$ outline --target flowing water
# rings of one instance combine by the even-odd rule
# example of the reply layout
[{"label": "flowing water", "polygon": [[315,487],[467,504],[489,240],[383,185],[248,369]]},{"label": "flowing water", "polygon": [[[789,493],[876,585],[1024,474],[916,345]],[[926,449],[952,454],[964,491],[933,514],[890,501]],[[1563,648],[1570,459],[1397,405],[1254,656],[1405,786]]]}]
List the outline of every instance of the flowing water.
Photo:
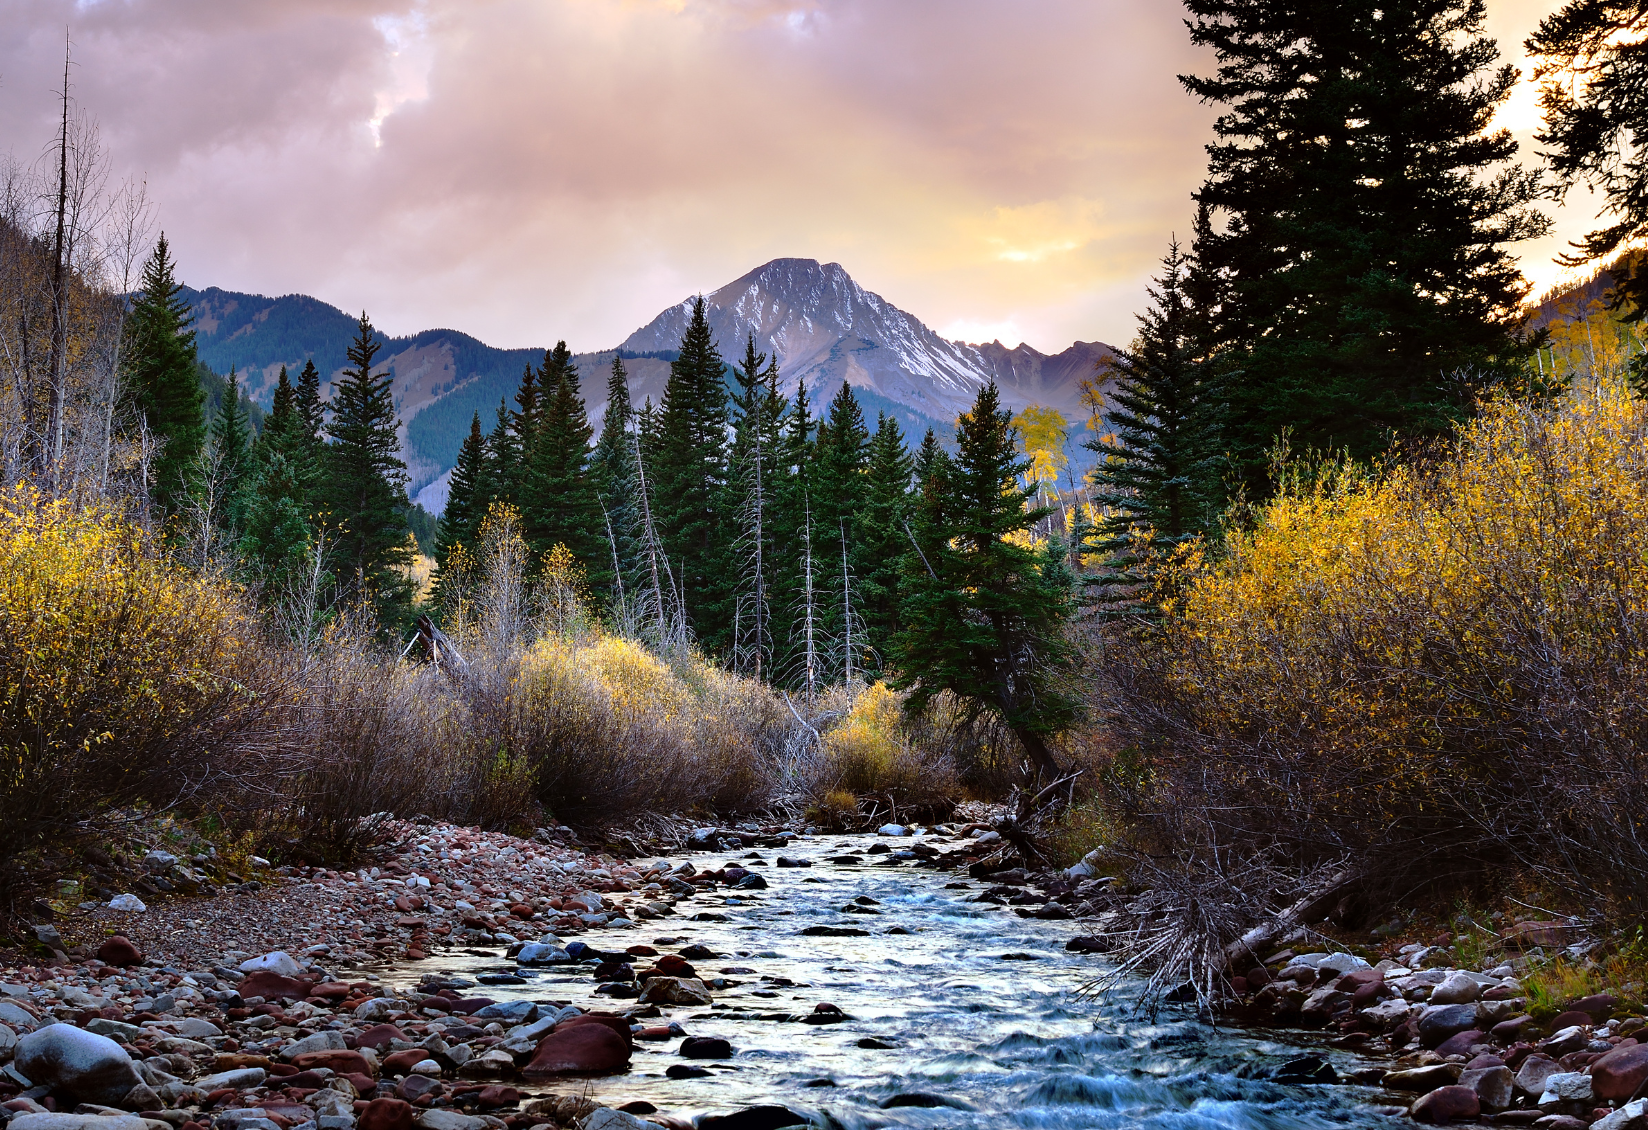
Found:
[{"label": "flowing water", "polygon": [[[687,1061],[679,1055],[680,1041],[638,1044],[630,1073],[574,1083],[606,1106],[644,1099],[662,1111],[683,1116],[775,1103],[840,1127],[986,1128],[1275,1128],[1389,1125],[1373,1090],[1351,1086],[1275,1084],[1267,1076],[1302,1050],[1277,1039],[1200,1022],[1186,1012],[1163,1011],[1153,1022],[1133,1014],[1124,985],[1111,1000],[1083,998],[1079,988],[1103,968],[1099,960],[1064,950],[1082,924],[1019,918],[1009,908],[972,900],[989,885],[869,852],[874,836],[814,836],[779,850],[688,857],[701,869],[735,861],[764,876],[768,890],[715,892],[681,900],[673,917],[578,935],[587,945],[614,952],[642,942],[667,954],[696,943],[722,956],[692,962],[701,977],[739,983],[716,991],[712,1006],[666,1006],[655,1026],[675,1021],[690,1035],[726,1038],[735,1053],[724,1061]],[[464,978],[518,972],[526,983],[471,989],[498,1000],[568,1001],[585,1010],[614,1011],[632,1003],[595,995],[590,966],[521,969],[497,955],[458,951],[385,976],[391,984],[410,985],[433,967]],[[828,1025],[799,1022],[821,1002],[837,1006],[849,1019]],[[710,1070],[708,1078],[670,1079],[665,1069],[688,1064]],[[804,936],[812,926],[867,930],[869,936]],[[1349,1053],[1328,1053],[1341,1075],[1367,1065]],[[812,861],[808,868],[776,868],[777,855]],[[874,901],[868,914],[842,911],[860,897]],[[693,921],[694,914],[724,915],[725,921]],[[881,1105],[897,1098],[932,1105]],[[862,862],[833,862],[855,854]]]}]

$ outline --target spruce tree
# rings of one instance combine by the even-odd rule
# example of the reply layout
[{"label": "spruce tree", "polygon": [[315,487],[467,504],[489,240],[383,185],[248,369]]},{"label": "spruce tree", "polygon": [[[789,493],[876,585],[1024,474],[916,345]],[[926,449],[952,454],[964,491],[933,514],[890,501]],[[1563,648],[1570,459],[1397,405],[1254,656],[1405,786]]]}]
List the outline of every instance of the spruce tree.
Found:
[{"label": "spruce tree", "polygon": [[449,480],[447,501],[439,522],[436,557],[439,571],[436,579],[435,598],[437,605],[445,595],[443,581],[447,577],[454,550],[460,547],[472,554],[477,547],[478,531],[489,501],[478,493],[485,487],[487,451],[478,411],[473,416],[470,431],[461,447]]},{"label": "spruce tree", "polygon": [[861,556],[858,541],[858,522],[867,498],[868,432],[861,409],[849,383],[843,382],[820,425],[813,449],[813,483],[811,493],[818,586],[823,595],[821,623],[823,634],[830,644],[828,674],[831,679],[865,667],[863,617],[852,612]]},{"label": "spruce tree", "polygon": [[217,518],[223,528],[233,530],[241,525],[254,471],[251,433],[246,414],[242,406],[237,372],[233,366],[227,378],[227,386],[213,430],[212,441],[216,458],[217,491],[219,496]]},{"label": "spruce tree", "polygon": [[918,460],[923,474],[913,522],[916,550],[905,572],[901,630],[894,639],[895,688],[910,691],[906,709],[919,714],[941,690],[952,692],[971,712],[995,712],[1017,737],[1039,772],[1051,776],[1059,770],[1046,741],[1073,721],[1076,703],[1059,684],[1073,654],[1065,632],[1072,612],[1071,582],[1062,547],[1053,542],[1032,548],[1028,536],[1047,511],[1029,506],[1032,493],[1021,484],[1028,465],[1016,452],[1011,412],[999,409],[999,392],[993,382],[981,390],[972,410],[959,419],[953,460],[928,439]]},{"label": "spruce tree", "polygon": [[805,634],[797,625],[797,608],[816,602],[816,576],[810,590],[802,551],[815,528],[810,497],[814,479],[813,441],[816,431],[805,384],[801,381],[784,421],[778,448],[777,473],[774,491],[774,528],[775,558],[771,575],[772,598],[769,606],[775,652],[773,667],[777,682],[790,687],[800,686],[806,660],[799,643]]},{"label": "spruce tree", "polygon": [[520,499],[526,535],[534,553],[540,561],[558,545],[564,545],[584,571],[591,592],[604,597],[612,581],[610,558],[595,480],[589,471],[589,445],[594,432],[588,421],[577,370],[564,340],[546,354],[538,376],[537,422],[526,445],[527,472],[522,481]]},{"label": "spruce tree", "polygon": [[312,359],[305,362],[297,383],[295,400],[303,439],[300,447],[301,459],[295,454],[294,459],[302,463],[304,470],[317,485],[322,471],[322,458],[325,445],[325,417],[328,405],[320,396],[320,375]]},{"label": "spruce tree", "polygon": [[742,364],[734,367],[736,389],[733,400],[733,435],[728,464],[728,498],[724,508],[733,523],[731,542],[738,579],[735,614],[734,667],[761,679],[772,678],[774,647],[772,603],[772,577],[776,559],[777,464],[787,403],[778,391],[779,373],[776,357],[770,360],[756,349],[753,333],[749,334]]},{"label": "spruce tree", "polygon": [[1153,556],[1165,554],[1211,527],[1218,515],[1219,497],[1216,410],[1209,361],[1197,352],[1206,339],[1186,291],[1191,268],[1175,240],[1162,262],[1163,270],[1149,290],[1152,306],[1138,317],[1141,331],[1130,349],[1116,352],[1110,366],[1117,382],[1107,417],[1107,434],[1092,437],[1083,444],[1098,456],[1091,478],[1099,520],[1085,549],[1100,555],[1106,564],[1094,581],[1104,589],[1103,602],[1129,599],[1142,579],[1138,554],[1142,546]]},{"label": "spruce tree", "polygon": [[607,402],[600,435],[590,457],[590,467],[602,513],[607,552],[614,572],[611,607],[620,608],[620,597],[632,610],[643,583],[635,459],[634,414],[622,357],[615,352],[607,383]]},{"label": "spruce tree", "polygon": [[206,439],[205,394],[198,377],[195,339],[189,307],[183,299],[164,232],[143,268],[142,283],[124,327],[127,338],[124,354],[136,405],[159,449],[151,466],[152,498],[164,516],[177,512],[190,494]]},{"label": "spruce tree", "polygon": [[870,441],[865,478],[865,496],[858,523],[860,570],[857,580],[858,602],[864,621],[866,647],[873,666],[885,666],[890,656],[890,643],[899,626],[898,613],[902,560],[910,548],[906,528],[911,506],[912,459],[896,419],[880,413],[877,428]]},{"label": "spruce tree", "polygon": [[670,374],[658,415],[657,453],[648,469],[655,477],[654,514],[664,548],[676,572],[689,622],[707,652],[718,655],[731,647],[732,589],[724,507],[728,413],[726,403],[725,366],[708,327],[704,299],[698,297]]},{"label": "spruce tree", "polygon": [[398,629],[410,611],[412,591],[406,571],[410,563],[407,535],[407,471],[399,456],[398,425],[391,393],[392,377],[372,373],[374,359],[381,346],[364,312],[347,354],[350,364],[335,387],[327,433],[333,441],[325,449],[325,475],[321,493],[336,531],[341,580],[348,591],[372,602],[385,626]]},{"label": "spruce tree", "polygon": [[302,406],[300,389],[292,385],[285,367],[281,366],[269,416],[253,449],[251,484],[245,501],[243,531],[238,550],[254,577],[278,593],[303,570],[314,537],[310,521],[316,483],[311,451],[313,438]]},{"label": "spruce tree", "polygon": [[1272,0],[1187,0],[1193,43],[1214,48],[1217,73],[1180,79],[1197,98],[1221,105],[1206,181],[1195,197],[1215,219],[1193,252],[1227,288],[1220,315],[1222,341],[1233,351],[1225,438],[1240,475],[1254,491],[1264,491],[1267,453],[1284,427],[1299,446],[1369,457],[1383,451],[1391,434],[1435,434],[1470,408],[1475,382],[1460,375],[1505,372],[1521,364],[1520,303],[1527,289],[1508,246],[1546,231],[1547,221],[1528,206],[1540,192],[1537,174],[1506,165],[1517,150],[1508,130],[1488,131],[1489,119],[1516,83],[1513,67],[1494,67],[1498,47],[1483,35],[1484,0],[1373,0],[1311,5]]}]

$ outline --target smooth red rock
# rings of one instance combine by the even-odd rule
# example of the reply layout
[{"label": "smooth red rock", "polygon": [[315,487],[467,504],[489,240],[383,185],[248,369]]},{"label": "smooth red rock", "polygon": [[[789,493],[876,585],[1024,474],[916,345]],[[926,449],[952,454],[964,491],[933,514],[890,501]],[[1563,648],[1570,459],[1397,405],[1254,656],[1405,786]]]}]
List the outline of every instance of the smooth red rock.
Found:
[{"label": "smooth red rock", "polygon": [[667,976],[688,977],[697,976],[694,967],[684,959],[675,954],[667,954],[658,958],[654,964],[656,969]]},{"label": "smooth red rock", "polygon": [[339,1001],[350,995],[351,990],[348,985],[337,982],[329,982],[314,986],[310,991],[311,998],[323,1001]]},{"label": "smooth red rock", "polygon": [[316,1068],[328,1068],[339,1074],[362,1074],[370,1077],[373,1073],[367,1058],[359,1051],[337,1050],[325,1050],[299,1054],[291,1061],[300,1071]]},{"label": "smooth red rock", "polygon": [[1611,1017],[1618,1004],[1617,997],[1604,993],[1587,996],[1575,1001],[1569,1006],[1569,1010],[1587,1014],[1596,1023],[1600,1023]]},{"label": "smooth red rock", "polygon": [[377,1050],[387,1046],[393,1040],[406,1038],[403,1032],[393,1024],[383,1023],[368,1028],[361,1033],[356,1041],[357,1047],[365,1047]]},{"label": "smooth red rock", "polygon": [[386,1074],[403,1074],[407,1072],[416,1064],[429,1057],[429,1053],[424,1048],[411,1048],[391,1053],[381,1061],[381,1071]]},{"label": "smooth red rock", "polygon": [[301,1000],[308,996],[311,988],[310,984],[293,978],[285,977],[270,971],[264,970],[249,974],[235,987],[243,998],[258,996],[268,1001],[288,998]]},{"label": "smooth red rock", "polygon": [[466,998],[452,1002],[448,1008],[449,1012],[470,1015],[479,1010],[492,1004],[496,1003],[493,999],[482,997],[478,998]]},{"label": "smooth red rock", "polygon": [[482,1088],[478,1094],[477,1099],[481,1106],[493,1108],[511,1105],[519,1102],[523,1096],[522,1092],[512,1087],[494,1084]]},{"label": "smooth red rock", "polygon": [[522,1075],[529,1080],[551,1078],[567,1075],[601,1075],[614,1073],[627,1069],[630,1063],[630,1048],[628,1042],[605,1024],[562,1024],[540,1042],[530,1063],[522,1069]]},{"label": "smooth red rock", "polygon": [[376,1098],[367,1103],[357,1117],[356,1130],[413,1130],[413,1110],[410,1104],[402,1100],[390,1098]]},{"label": "smooth red rock", "polygon": [[106,940],[97,950],[96,957],[105,964],[122,968],[140,964],[144,958],[142,951],[132,942],[122,935],[116,935]]},{"label": "smooth red rock", "polygon": [[1559,1014],[1550,1022],[1549,1029],[1552,1033],[1558,1032],[1565,1028],[1576,1026],[1588,1027],[1594,1024],[1593,1018],[1587,1013],[1575,1010],[1568,1010]]},{"label": "smooth red rock", "polygon": [[1421,1097],[1411,1108],[1410,1113],[1414,1121],[1434,1124],[1478,1118],[1480,1112],[1480,1101],[1474,1090],[1469,1087],[1455,1085],[1439,1088]]},{"label": "smooth red rock", "polygon": [[1648,1077],[1648,1045],[1637,1044],[1618,1047],[1604,1054],[1591,1065],[1592,1093],[1599,1099],[1622,1100],[1631,1098]]},{"label": "smooth red rock", "polygon": [[570,1018],[557,1025],[555,1031],[559,1032],[577,1026],[594,1024],[606,1027],[624,1039],[626,1045],[633,1045],[633,1035],[628,1020],[620,1017],[597,1013],[591,1013]]},{"label": "smooth red rock", "polygon": [[350,1082],[357,1092],[363,1095],[373,1093],[378,1083],[372,1076],[362,1073],[340,1073],[341,1077]]}]

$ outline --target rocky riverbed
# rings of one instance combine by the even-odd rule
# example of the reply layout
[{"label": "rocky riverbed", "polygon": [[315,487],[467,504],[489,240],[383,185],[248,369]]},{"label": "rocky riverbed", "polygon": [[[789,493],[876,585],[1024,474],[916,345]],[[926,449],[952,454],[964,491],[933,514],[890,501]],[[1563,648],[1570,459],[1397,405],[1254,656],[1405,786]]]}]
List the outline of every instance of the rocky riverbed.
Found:
[{"label": "rocky riverbed", "polygon": [[210,882],[210,860],[149,852],[143,868],[178,894],[90,902],[39,931],[50,958],[0,971],[0,1116],[15,1130],[541,1130],[841,1126],[1371,1126],[1401,1114],[1568,1127],[1599,1122],[1609,1130],[1644,1125],[1632,1093],[1648,1075],[1648,1047],[1635,1054],[1640,1019],[1608,1016],[1616,1003],[1588,1000],[1558,1029],[1535,1039],[1512,968],[1480,973],[1430,968],[1438,955],[1413,950],[1376,966],[1349,954],[1280,952],[1241,976],[1232,1010],[1282,1028],[1242,1032],[1177,1014],[1152,1022],[1133,1015],[1124,985],[1114,1000],[1084,999],[1080,987],[1103,967],[1083,918],[1102,904],[1098,879],[1082,871],[1036,877],[989,863],[991,834],[975,825],[836,837],[757,827],[706,833],[672,856],[619,859],[546,830],[533,840],[430,823],[397,829],[396,846],[356,872],[264,868],[211,898],[182,895]]}]

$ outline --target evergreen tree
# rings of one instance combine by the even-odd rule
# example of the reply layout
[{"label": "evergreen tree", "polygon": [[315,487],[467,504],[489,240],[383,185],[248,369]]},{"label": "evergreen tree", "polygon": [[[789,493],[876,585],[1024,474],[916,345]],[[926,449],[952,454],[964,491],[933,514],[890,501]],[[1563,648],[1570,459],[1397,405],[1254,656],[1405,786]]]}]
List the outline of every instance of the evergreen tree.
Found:
[{"label": "evergreen tree", "polygon": [[316,484],[312,454],[314,435],[309,431],[300,388],[292,385],[285,367],[281,367],[270,413],[253,450],[251,485],[247,494],[239,552],[254,575],[277,592],[303,571],[314,535],[310,522]]},{"label": "evergreen tree", "polygon": [[224,529],[237,530],[243,522],[246,497],[249,493],[255,468],[252,461],[252,441],[246,414],[242,406],[237,372],[233,366],[227,380],[227,386],[213,430],[212,440],[215,451],[219,498],[217,518]]},{"label": "evergreen tree", "polygon": [[1099,457],[1092,474],[1095,504],[1101,515],[1087,548],[1105,558],[1106,570],[1094,580],[1110,590],[1104,599],[1125,598],[1140,581],[1136,550],[1143,539],[1154,553],[1166,553],[1209,528],[1218,517],[1217,444],[1208,360],[1195,352],[1205,339],[1185,290],[1191,268],[1175,240],[1162,262],[1164,268],[1149,291],[1153,306],[1139,317],[1140,332],[1131,349],[1117,352],[1110,366],[1117,380],[1107,420],[1108,432],[1084,442]]},{"label": "evergreen tree", "polygon": [[541,561],[557,545],[564,545],[584,572],[591,592],[604,597],[613,579],[596,481],[589,469],[590,443],[593,433],[580,392],[579,374],[564,340],[546,354],[538,379],[537,425],[526,448],[528,467],[521,498],[526,535],[536,557]]},{"label": "evergreen tree", "polygon": [[654,478],[654,515],[664,549],[677,574],[687,617],[701,644],[712,654],[724,652],[731,646],[731,583],[724,508],[728,412],[726,402],[725,367],[708,327],[704,300],[698,297],[670,374],[658,415],[657,453],[648,466]]},{"label": "evergreen tree", "polygon": [[632,608],[643,583],[643,564],[641,557],[633,424],[635,416],[630,399],[626,371],[621,356],[615,352],[607,384],[607,403],[600,436],[590,457],[590,471],[595,484],[608,543],[606,549],[614,573],[612,606],[618,609],[620,597]]},{"label": "evergreen tree", "polygon": [[312,360],[308,360],[300,372],[296,390],[296,403],[303,437],[302,460],[307,472],[317,483],[322,469],[327,403],[320,397],[320,374]]},{"label": "evergreen tree", "polygon": [[135,401],[153,438],[161,445],[151,466],[152,496],[163,515],[177,512],[190,492],[207,435],[204,411],[205,395],[196,372],[197,360],[192,316],[183,298],[163,232],[143,271],[141,286],[124,326],[128,338],[124,353]]},{"label": "evergreen tree", "polygon": [[436,556],[438,571],[434,593],[437,605],[446,594],[442,583],[448,575],[453,553],[460,546],[472,554],[476,549],[479,530],[489,500],[478,494],[485,485],[487,452],[478,411],[473,416],[470,432],[461,447],[449,480],[447,502],[439,522]]},{"label": "evergreen tree", "polygon": [[815,563],[818,587],[823,595],[821,625],[824,638],[829,641],[828,677],[832,680],[865,667],[863,618],[851,613],[861,556],[858,546],[858,522],[867,498],[868,432],[861,409],[849,383],[843,382],[820,424],[813,450],[812,512],[814,516]]},{"label": "evergreen tree", "polygon": [[364,312],[347,355],[352,368],[346,368],[335,388],[328,434],[333,441],[325,448],[325,476],[321,491],[336,530],[342,582],[347,590],[372,601],[385,625],[398,628],[410,611],[411,589],[406,571],[410,563],[406,520],[408,475],[399,454],[391,376],[372,373],[374,359],[381,346]]},{"label": "evergreen tree", "polygon": [[772,598],[769,606],[775,652],[773,664],[776,681],[790,687],[801,686],[806,663],[800,642],[807,633],[797,625],[797,608],[816,604],[816,577],[809,578],[810,569],[803,563],[803,552],[817,526],[811,511],[810,495],[814,479],[813,441],[816,430],[805,385],[801,380],[784,421],[779,443],[774,494],[774,530],[775,558],[771,575]]},{"label": "evergreen tree", "polygon": [[728,463],[728,498],[724,508],[734,524],[731,539],[738,579],[733,656],[734,667],[761,679],[771,678],[774,650],[772,603],[772,574],[776,559],[776,494],[778,457],[787,402],[780,394],[778,362],[757,351],[751,332],[742,364],[733,368],[737,385],[733,401],[733,437]]},{"label": "evergreen tree", "polygon": [[858,524],[858,543],[861,565],[856,587],[865,629],[865,643],[873,666],[885,666],[890,654],[890,643],[900,624],[898,617],[901,563],[910,547],[905,525],[909,520],[913,463],[897,421],[882,413],[869,445],[864,500]]},{"label": "evergreen tree", "polygon": [[1547,221],[1528,206],[1540,191],[1536,173],[1505,165],[1517,148],[1508,131],[1485,129],[1516,81],[1513,67],[1494,68],[1497,46],[1482,34],[1484,0],[1356,0],[1352,3],[1305,5],[1277,0],[1187,0],[1193,43],[1214,48],[1219,65],[1214,76],[1181,78],[1190,93],[1225,108],[1215,124],[1208,177],[1196,197],[1219,221],[1193,248],[1206,269],[1227,287],[1220,315],[1223,340],[1232,350],[1226,443],[1241,475],[1254,490],[1265,489],[1266,453],[1285,426],[1306,446],[1368,457],[1384,449],[1391,431],[1420,434],[1442,430],[1470,406],[1473,391],[1461,373],[1501,371],[1520,363],[1520,303],[1527,290],[1507,245],[1545,232]]},{"label": "evergreen tree", "polygon": [[958,421],[955,458],[946,456],[929,437],[918,460],[923,474],[913,524],[917,550],[904,576],[903,627],[895,638],[896,688],[910,691],[907,709],[920,713],[938,692],[950,690],[974,712],[994,711],[1015,734],[1039,772],[1052,776],[1059,771],[1046,742],[1075,718],[1075,702],[1058,684],[1073,654],[1065,633],[1072,609],[1071,584],[1062,546],[1051,543],[1032,549],[1027,535],[1047,511],[1028,506],[1032,493],[1021,485],[1028,464],[1016,452],[1011,412],[999,409],[999,393],[993,382],[981,390],[973,408]]}]

